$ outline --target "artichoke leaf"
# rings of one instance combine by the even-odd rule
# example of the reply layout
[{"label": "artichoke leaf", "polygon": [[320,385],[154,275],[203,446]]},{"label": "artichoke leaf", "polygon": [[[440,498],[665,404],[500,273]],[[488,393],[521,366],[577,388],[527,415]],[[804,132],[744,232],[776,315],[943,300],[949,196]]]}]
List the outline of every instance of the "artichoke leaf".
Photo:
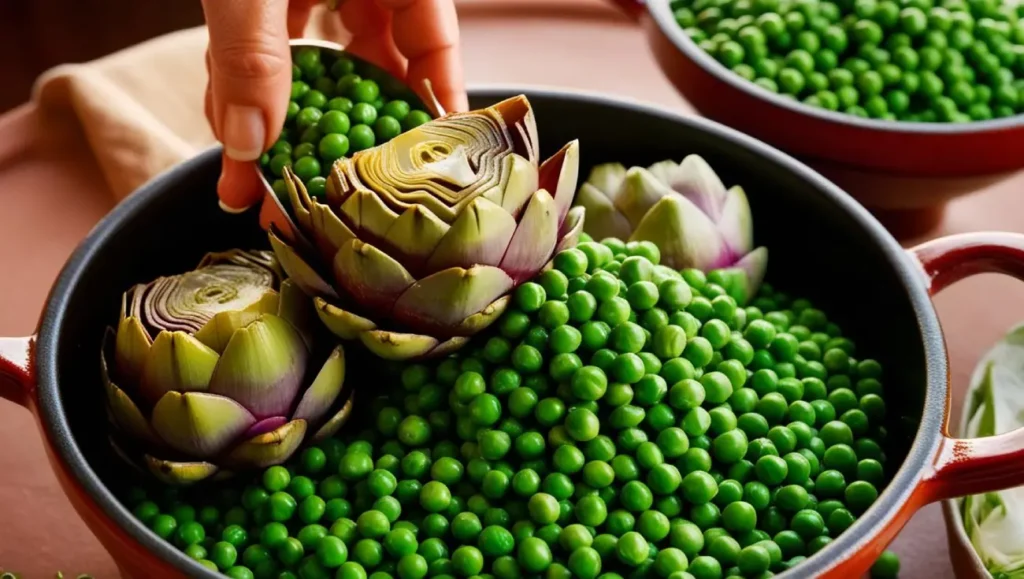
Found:
[{"label": "artichoke leaf", "polygon": [[338,296],[334,289],[300,256],[296,250],[281,239],[273,228],[267,234],[272,247],[288,277],[296,283],[307,295],[337,299]]},{"label": "artichoke leaf", "polygon": [[158,480],[165,484],[177,486],[191,485],[207,479],[218,473],[220,467],[208,462],[177,462],[160,459],[146,454],[143,458],[149,472]]},{"label": "artichoke leaf", "polygon": [[590,183],[584,183],[577,194],[576,201],[578,207],[583,207],[586,211],[586,220],[585,231],[596,240],[612,237],[626,240],[632,232],[632,227],[624,215],[619,212],[610,199]]},{"label": "artichoke leaf", "polygon": [[500,266],[512,279],[516,285],[534,275],[550,258],[556,246],[559,226],[557,205],[547,190],[539,189],[532,197],[520,220],[519,225],[510,243]]},{"label": "artichoke leaf", "polygon": [[239,403],[223,396],[199,392],[167,392],[154,406],[151,423],[157,434],[171,447],[189,456],[205,459],[216,457],[227,449],[244,433],[256,423],[256,419]]},{"label": "artichoke leaf", "polygon": [[504,296],[489,305],[483,310],[466,318],[459,326],[455,332],[461,336],[468,336],[473,335],[485,329],[495,322],[507,308],[511,300],[511,296]]},{"label": "artichoke leaf", "polygon": [[375,355],[386,360],[397,361],[420,359],[430,354],[440,344],[437,339],[429,336],[388,331],[384,330],[372,330],[360,333],[359,337],[362,343]]},{"label": "artichoke leaf", "polygon": [[333,436],[346,424],[351,417],[354,406],[355,393],[353,391],[345,400],[338,411],[319,428],[315,434],[311,437],[310,441],[316,443]]},{"label": "artichoke leaf", "polygon": [[337,284],[356,302],[369,309],[385,313],[393,304],[416,281],[411,275],[398,261],[372,245],[353,238],[341,247],[334,260],[334,273]]},{"label": "artichoke leaf", "polygon": [[705,160],[698,155],[692,154],[684,158],[674,180],[668,184],[670,188],[690,201],[710,218],[714,222],[719,222],[727,193],[726,188],[720,178]]},{"label": "artichoke leaf", "polygon": [[580,235],[583,232],[585,224],[585,209],[581,207],[575,207],[570,210],[567,215],[562,227],[564,231],[555,249],[554,254],[563,250],[575,247],[578,243]]},{"label": "artichoke leaf", "polygon": [[483,195],[500,206],[513,217],[518,217],[535,191],[539,188],[539,175],[538,168],[525,158],[516,154],[510,154],[504,158],[504,169],[507,175],[507,180],[504,187],[496,187]]},{"label": "artichoke leaf", "polygon": [[627,172],[619,191],[616,196],[613,203],[620,213],[624,215],[634,229],[638,227],[640,223],[657,202],[665,197],[674,195],[671,189],[656,178],[646,169],[642,167],[632,167]]},{"label": "artichoke leaf", "polygon": [[314,344],[313,332],[316,326],[314,313],[311,300],[292,280],[286,279],[280,284],[279,305],[277,311],[267,313],[273,313],[291,324],[301,335],[308,351],[312,351]]},{"label": "artichoke leaf", "polygon": [[388,231],[399,217],[398,213],[386,205],[379,195],[369,190],[363,189],[354,192],[340,207],[340,213],[359,237],[364,237],[368,234],[378,239],[384,239]]},{"label": "artichoke leaf", "polygon": [[309,424],[318,424],[325,414],[335,403],[343,388],[346,371],[346,361],[343,346],[338,346],[331,353],[309,387],[303,394],[295,410],[292,415],[294,418],[306,420]]},{"label": "artichoke leaf", "polygon": [[743,189],[737,185],[728,190],[721,213],[717,223],[718,229],[723,240],[732,253],[739,255],[745,255],[753,249],[753,220],[748,199]]},{"label": "artichoke leaf", "polygon": [[436,247],[427,264],[428,271],[438,271],[452,267],[469,267],[477,264],[497,266],[501,261],[517,228],[516,220],[505,209],[484,197],[477,197],[462,213]]},{"label": "artichoke leaf", "polygon": [[264,468],[282,463],[291,457],[304,440],[307,429],[307,421],[300,419],[294,419],[269,432],[262,433],[240,443],[231,450],[221,461],[225,466],[249,469],[256,468]]},{"label": "artichoke leaf", "polygon": [[183,392],[208,390],[211,378],[220,358],[216,352],[193,336],[181,331],[170,332],[162,331],[155,339],[145,362],[139,386],[140,392],[151,403],[155,403],[167,392],[174,391]]},{"label": "artichoke leaf", "polygon": [[243,310],[235,311],[221,312],[212,317],[195,335],[196,339],[206,345],[219,354],[223,352],[235,331],[248,325],[260,317],[263,312]]},{"label": "artichoke leaf", "polygon": [[657,245],[661,253],[661,263],[676,269],[694,267],[706,271],[715,267],[727,253],[714,225],[696,206],[684,197],[676,195],[671,195],[661,199],[648,212],[630,237],[629,241],[649,241]]},{"label": "artichoke leaf", "polygon": [[119,322],[114,341],[114,362],[117,374],[129,383],[136,383],[142,374],[145,363],[152,346],[152,339],[137,317],[132,316],[122,318]]},{"label": "artichoke leaf", "polygon": [[327,302],[320,298],[314,298],[314,306],[321,321],[333,335],[344,340],[350,340],[358,338],[361,333],[377,329],[376,324],[370,320]]},{"label": "artichoke leaf", "polygon": [[139,441],[155,445],[160,444],[160,440],[151,428],[149,423],[139,408],[129,396],[114,383],[107,381],[105,385],[108,407],[115,422],[124,432]]},{"label": "artichoke leaf", "polygon": [[558,210],[558,222],[562,222],[570,208],[577,190],[579,167],[579,140],[572,140],[561,149],[544,162],[539,168],[539,187],[552,193]]},{"label": "artichoke leaf", "polygon": [[209,391],[232,399],[241,404],[257,418],[286,415],[291,408],[304,379],[309,353],[301,336],[291,324],[276,315],[263,314],[259,319],[234,333],[218,362],[209,383]]},{"label": "artichoke leaf", "polygon": [[653,164],[648,167],[648,171],[652,173],[658,180],[666,184],[671,184],[676,178],[680,170],[680,164],[671,160],[664,160]]},{"label": "artichoke leaf", "polygon": [[404,211],[400,217],[395,221],[385,235],[385,241],[404,259],[400,260],[411,269],[418,271],[430,256],[449,230],[451,226],[420,205],[413,205]]},{"label": "artichoke leaf", "polygon": [[479,265],[468,268],[450,268],[430,275],[411,285],[396,301],[393,308],[393,315],[396,321],[418,328],[432,328],[436,331],[449,335],[466,318],[483,310],[490,304],[510,291],[514,282],[505,271],[496,267]]},{"label": "artichoke leaf", "polygon": [[623,164],[615,162],[597,165],[592,168],[585,183],[594,188],[612,203],[614,203],[616,195],[619,191],[627,173],[627,169]]}]

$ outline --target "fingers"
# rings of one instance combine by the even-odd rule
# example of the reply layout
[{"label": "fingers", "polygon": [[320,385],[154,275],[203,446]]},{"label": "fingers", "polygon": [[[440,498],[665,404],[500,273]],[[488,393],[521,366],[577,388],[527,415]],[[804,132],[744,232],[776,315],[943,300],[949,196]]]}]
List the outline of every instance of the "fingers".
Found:
[{"label": "fingers", "polygon": [[260,202],[263,198],[266,190],[265,186],[258,173],[258,168],[250,161],[239,161],[229,158],[226,153],[222,155],[222,171],[217,186],[218,195],[220,199],[220,205],[223,210],[232,213],[239,213]]},{"label": "fingers", "polygon": [[[213,112],[215,133],[223,144],[226,158],[240,162],[253,162],[269,147],[283,126],[291,83],[291,64],[287,26],[287,0],[202,0],[210,37],[209,49]],[[245,191],[220,187],[222,204],[233,209],[243,209],[259,201],[259,197]],[[225,166],[225,178],[230,170]]]},{"label": "fingers", "polygon": [[397,48],[408,61],[406,77],[408,84],[417,91],[423,90],[423,80],[430,79],[436,97],[448,111],[464,111],[468,109],[468,101],[465,91],[462,63],[459,48],[459,39],[458,19],[453,0],[375,0],[379,6],[392,11],[392,30],[393,40]]},{"label": "fingers", "polygon": [[392,16],[391,11],[381,6],[374,0],[344,0],[339,9],[340,16],[346,29],[352,33],[352,38],[344,49],[379,66],[398,78],[404,78],[406,70],[405,60],[392,39]]}]

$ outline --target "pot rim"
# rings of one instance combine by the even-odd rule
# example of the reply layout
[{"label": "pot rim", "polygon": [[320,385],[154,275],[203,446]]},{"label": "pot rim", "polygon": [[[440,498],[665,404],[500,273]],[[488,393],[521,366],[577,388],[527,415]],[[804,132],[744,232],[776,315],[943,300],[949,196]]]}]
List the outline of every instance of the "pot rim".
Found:
[{"label": "pot rim", "polygon": [[783,97],[742,78],[727,69],[693,42],[674,21],[668,0],[646,0],[644,4],[651,19],[657,26],[657,31],[648,29],[648,33],[659,33],[671,41],[679,52],[702,68],[706,72],[751,98],[813,118],[825,123],[851,126],[859,129],[888,133],[946,136],[992,133],[1024,128],[1024,114],[1018,114],[1011,117],[965,123],[933,123],[868,119],[811,106],[796,100]]},{"label": "pot rim", "polygon": [[[814,170],[772,146],[716,122],[635,99],[586,91],[546,86],[502,83],[469,85],[469,96],[494,100],[519,93],[559,101],[585,102],[606,107],[632,109],[670,123],[688,126],[736,144],[753,155],[764,157],[817,187],[830,200],[858,222],[884,254],[889,266],[894,269],[917,319],[925,355],[926,388],[920,423],[909,451],[894,476],[873,505],[842,535],[798,567],[800,576],[818,575],[845,558],[840,553],[851,554],[862,548],[896,516],[900,506],[906,503],[938,450],[945,413],[948,367],[945,345],[938,320],[918,265],[913,263],[901,246],[862,205]],[[198,165],[213,162],[221,153],[221,146],[213,146],[154,178],[120,203],[95,226],[67,260],[50,291],[38,328],[35,352],[37,418],[62,467],[79,483],[102,513],[158,559],[191,576],[215,579],[222,575],[206,569],[138,522],[93,471],[71,432],[58,387],[58,347],[70,293],[85,274],[88,264],[103,257],[99,247],[136,217],[144,207],[159,198]],[[789,571],[778,577],[794,577]]]}]

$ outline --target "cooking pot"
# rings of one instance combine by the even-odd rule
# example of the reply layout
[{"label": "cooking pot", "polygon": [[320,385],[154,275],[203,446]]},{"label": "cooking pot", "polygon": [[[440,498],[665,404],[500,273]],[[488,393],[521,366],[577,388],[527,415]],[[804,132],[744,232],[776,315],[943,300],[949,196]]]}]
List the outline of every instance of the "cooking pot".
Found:
[{"label": "cooking pot", "polygon": [[[583,178],[591,165],[610,161],[643,164],[701,154],[729,185],[741,184],[748,193],[755,218],[757,244],[770,248],[769,281],[780,289],[812,299],[860,345],[858,355],[882,361],[889,409],[885,445],[891,482],[855,524],[810,559],[780,577],[850,578],[865,571],[918,508],[932,501],[1024,484],[1024,430],[980,440],[955,440],[946,433],[949,393],[947,353],[930,295],[964,277],[984,272],[1001,272],[1024,278],[1024,234],[990,233],[948,237],[905,251],[864,208],[826,179],[784,153],[722,125],[635,102],[585,93],[524,87],[495,87],[471,89],[471,105],[476,109],[523,92],[533,102],[545,157],[568,140],[580,138]],[[90,232],[66,263],[50,293],[34,337],[0,339],[0,395],[29,409],[36,417],[53,468],[76,509],[128,578],[217,577],[143,526],[115,496],[125,471],[109,450],[99,369],[100,344],[105,327],[118,316],[122,290],[140,281],[193,267],[206,251],[267,244],[255,212],[232,216],[220,210],[215,193],[221,151],[213,148],[159,176],[122,202]]]}]

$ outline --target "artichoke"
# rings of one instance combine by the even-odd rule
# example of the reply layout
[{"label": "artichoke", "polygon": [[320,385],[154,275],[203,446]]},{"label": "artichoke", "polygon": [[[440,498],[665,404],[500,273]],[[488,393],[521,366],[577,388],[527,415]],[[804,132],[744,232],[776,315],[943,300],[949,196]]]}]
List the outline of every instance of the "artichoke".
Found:
[{"label": "artichoke", "polygon": [[576,203],[586,209],[585,232],[595,239],[614,237],[631,241],[650,241],[657,245],[661,253],[661,263],[674,269],[695,268],[705,271],[726,269],[735,274],[729,293],[742,303],[754,295],[764,276],[769,252],[763,247],[753,248],[753,224],[749,202],[742,188],[738,186],[727,189],[719,177],[702,157],[689,154],[680,164],[668,159],[650,166],[625,168],[621,163],[611,163],[595,166],[577,194]]},{"label": "artichoke", "polygon": [[170,484],[190,484],[209,478],[225,478],[235,471],[279,464],[289,458],[305,439],[319,440],[335,433],[349,417],[352,403],[349,392],[342,396],[346,365],[342,346],[322,353],[314,349],[312,331],[318,327],[308,298],[289,280],[281,281],[281,270],[272,251],[232,251],[206,254],[197,269],[132,287],[123,296],[118,329],[108,328],[103,347],[101,367],[109,417],[115,427],[110,443],[121,457]]},{"label": "artichoke", "polygon": [[583,226],[583,208],[570,209],[577,185],[579,157],[578,143],[574,140],[540,164],[537,130],[532,109],[526,96],[517,96],[481,110],[449,114],[400,135],[385,144],[336,161],[330,169],[324,202],[310,197],[300,179],[287,171],[285,179],[296,223],[291,232],[272,226],[268,234],[273,248],[289,278],[314,299],[315,308],[324,325],[343,340],[359,340],[374,354],[389,361],[436,357],[461,348],[470,337],[493,323],[507,307],[511,290],[543,269],[556,251],[575,245]]}]

